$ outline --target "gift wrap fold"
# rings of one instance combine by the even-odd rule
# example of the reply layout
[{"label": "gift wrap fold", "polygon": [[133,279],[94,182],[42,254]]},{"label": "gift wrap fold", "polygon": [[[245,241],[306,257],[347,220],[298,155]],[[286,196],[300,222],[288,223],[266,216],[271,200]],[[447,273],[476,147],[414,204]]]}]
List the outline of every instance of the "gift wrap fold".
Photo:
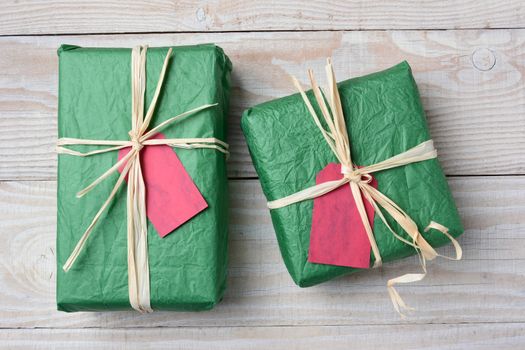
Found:
[{"label": "gift wrap fold", "polygon": [[[67,264],[68,258],[117,182],[119,172],[113,173],[82,198],[76,198],[77,192],[95,180],[118,162],[119,152],[114,151],[83,157],[60,154],[58,160],[57,285],[57,304],[60,311],[114,310],[131,308],[128,287],[128,253],[126,183],[122,185],[101,215],[73,264]],[[173,147],[184,168],[208,206],[170,233],[156,231],[151,222],[147,220],[147,249],[149,265],[149,295],[151,308],[169,310],[204,310],[212,308],[222,297],[225,289],[227,266],[227,230],[228,204],[225,155],[212,147]],[[164,65],[166,69],[149,127],[150,129],[173,117],[202,106],[206,106],[189,117],[182,118],[163,128],[162,135],[166,139],[185,138],[226,140],[226,119],[229,102],[231,62],[219,47],[208,44],[203,45],[163,48],[152,48],[142,51],[145,61],[145,83],[144,108],[151,105]],[[95,140],[130,140],[132,125],[132,74],[132,50],[124,48],[83,48],[64,44],[59,50],[59,92],[58,125],[59,141],[68,138]],[[68,147],[78,152],[89,152],[98,148],[90,145],[77,145]],[[165,203],[156,203],[157,218]],[[141,148],[158,146],[133,145],[132,152]],[[175,200],[182,204],[188,199],[183,196]],[[173,180],[170,186],[178,186]]]},{"label": "gift wrap fold", "polygon": [[[321,127],[329,129],[322,117],[318,126],[301,94],[295,94],[252,107],[244,112],[241,123],[254,165],[271,210],[271,216],[284,262],[295,283],[302,287],[312,286],[338,276],[354,272],[360,269],[329,264],[312,263],[308,261],[314,200],[302,200],[295,203],[282,204],[283,199],[316,185],[316,177],[328,164],[340,162],[320,131]],[[408,63],[403,62],[387,70],[337,83],[342,107],[341,111],[350,145],[352,163],[360,167],[376,164],[413,149],[430,148],[434,152],[418,90]],[[372,173],[377,183],[377,190],[392,201],[411,217],[424,238],[434,249],[452,241],[460,258],[460,248],[451,237],[458,237],[463,231],[461,221],[442,169],[435,154],[423,160]],[[377,211],[371,224],[380,257],[384,263],[416,254],[414,247],[397,238],[383,221]],[[414,241],[386,211],[384,217],[387,223],[397,235],[409,242]],[[322,112],[311,89],[304,96],[311,104],[315,113],[320,116]],[[377,262],[377,256],[370,252],[370,268]],[[396,303],[406,306],[401,300],[394,301],[396,297],[391,295],[397,309]],[[325,90],[325,100],[331,101],[331,95]],[[332,138],[335,133],[328,132],[326,139]],[[432,224],[424,230],[432,221],[442,225]],[[341,212],[332,215],[346,215]],[[373,180],[369,178],[364,185]],[[330,109],[336,109],[331,103]]]}]

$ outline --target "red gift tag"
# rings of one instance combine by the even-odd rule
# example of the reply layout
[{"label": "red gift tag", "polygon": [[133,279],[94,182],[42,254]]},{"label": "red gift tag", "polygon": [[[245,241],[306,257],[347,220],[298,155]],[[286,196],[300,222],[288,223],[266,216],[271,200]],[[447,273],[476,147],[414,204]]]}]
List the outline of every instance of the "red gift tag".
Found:
[{"label": "red gift tag", "polygon": [[[166,145],[156,145],[154,146],[146,146],[141,150],[140,157],[141,165],[146,191],[146,206],[147,216],[161,237],[165,236],[189,220],[207,207],[207,203],[180,161],[177,155],[172,148]],[[129,152],[131,148],[126,148],[119,151],[119,160]],[[160,133],[151,138],[165,138]],[[118,171],[123,171],[123,165]]]},{"label": "red gift tag", "polygon": [[[361,268],[370,268],[370,254],[371,246],[349,184],[347,184],[322,196],[315,198],[313,210],[308,261],[314,263]],[[316,180],[316,184],[342,179],[341,164],[331,163],[318,173]],[[370,225],[373,229],[374,211],[373,207],[363,196],[363,200]],[[370,185],[377,188],[377,182],[373,177]]]}]

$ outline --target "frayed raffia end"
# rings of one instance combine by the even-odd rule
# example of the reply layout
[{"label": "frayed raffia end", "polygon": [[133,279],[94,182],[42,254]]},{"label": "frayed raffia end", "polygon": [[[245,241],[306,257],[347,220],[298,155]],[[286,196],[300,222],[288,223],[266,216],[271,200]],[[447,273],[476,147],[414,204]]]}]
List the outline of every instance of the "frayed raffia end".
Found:
[{"label": "frayed raffia end", "polygon": [[424,232],[427,232],[432,229],[438,230],[450,239],[455,249],[455,257],[444,256],[436,253],[435,256],[431,256],[429,260],[416,248],[423,272],[423,273],[416,274],[412,273],[403,275],[396,278],[390,279],[387,283],[387,289],[395,310],[400,315],[402,319],[406,319],[406,316],[404,312],[410,312],[415,311],[415,309],[407,305],[394,287],[396,284],[405,283],[411,283],[423,280],[427,275],[426,261],[433,259],[438,256],[450,260],[461,260],[462,256],[462,249],[456,239],[450,235],[448,228],[438,223],[431,221],[429,225],[425,228]]},{"label": "frayed raffia end", "polygon": [[398,314],[399,314],[402,319],[406,319],[406,316],[404,312],[412,312],[416,310],[416,309],[407,305],[393,286],[387,284],[387,286],[388,292],[394,308]]}]

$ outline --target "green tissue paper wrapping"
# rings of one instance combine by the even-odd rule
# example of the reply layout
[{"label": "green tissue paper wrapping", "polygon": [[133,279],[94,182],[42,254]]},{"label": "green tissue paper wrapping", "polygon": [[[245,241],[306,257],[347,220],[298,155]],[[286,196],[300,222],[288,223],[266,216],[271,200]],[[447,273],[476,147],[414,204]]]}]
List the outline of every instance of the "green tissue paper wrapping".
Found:
[{"label": "green tissue paper wrapping", "polygon": [[[342,82],[338,86],[350,141],[353,163],[362,166],[374,164],[406,151],[431,138],[430,137],[420,97],[408,63],[403,62],[387,70]],[[259,176],[263,191],[268,201],[279,199],[314,185],[317,173],[329,163],[338,162],[309,113],[299,93],[261,104],[245,111],[241,123],[255,168]],[[445,177],[437,158],[428,160],[374,173],[379,185],[378,190],[398,204],[417,224],[421,232],[433,220],[448,227],[452,236],[457,237],[464,231]],[[311,263],[307,262],[312,219],[313,199],[270,211],[284,263],[295,283],[302,287],[310,286],[359,270],[348,267]],[[415,254],[414,248],[396,239],[376,214],[373,223],[375,237],[383,262],[399,259]],[[435,248],[450,242],[440,231],[432,230],[422,235]],[[389,215],[385,214],[387,221],[396,232],[405,238],[410,238]],[[313,105],[318,108],[310,90],[308,96]],[[371,253],[371,263],[375,259]]]},{"label": "green tissue paper wrapping", "polygon": [[[59,311],[76,311],[131,309],[128,297],[126,198],[126,186],[122,186],[94,229],[78,259],[69,272],[65,273],[62,266],[115,184],[118,173],[112,175],[84,197],[79,199],[74,195],[117,162],[117,151],[86,157],[58,155],[57,226],[57,304]],[[151,305],[153,309],[176,310],[204,310],[212,308],[222,297],[225,289],[227,268],[227,228],[228,206],[226,165],[224,154],[210,149],[173,149],[208,204],[207,208],[164,238],[160,238],[152,224],[148,220],[148,246],[150,277]],[[119,48],[84,48],[64,44],[59,50],[59,84],[58,137],[104,140],[128,140],[131,127],[131,49]],[[214,137],[226,142],[226,122],[229,100],[231,63],[220,47],[210,44],[193,46],[173,47],[173,53],[150,128],[173,116],[208,103],[219,103],[191,117],[177,122],[162,131],[167,138],[199,138]],[[150,104],[168,48],[151,48],[147,50],[145,106]],[[87,146],[77,146],[76,150],[85,151]]]}]

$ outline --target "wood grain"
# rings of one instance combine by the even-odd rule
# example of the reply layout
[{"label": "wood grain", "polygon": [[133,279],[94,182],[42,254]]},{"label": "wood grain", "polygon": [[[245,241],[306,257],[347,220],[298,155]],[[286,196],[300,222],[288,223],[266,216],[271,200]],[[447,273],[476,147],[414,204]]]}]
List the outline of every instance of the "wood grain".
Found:
[{"label": "wood grain", "polygon": [[[211,349],[415,349],[525,349],[525,41],[525,6],[522,0],[453,0],[431,1],[407,0],[240,1],[138,0],[5,0],[0,7],[0,256],[0,349]],[[211,312],[191,313],[157,312],[148,316],[130,312],[83,313],[67,314],[55,310],[56,153],[57,49],[62,42],[86,46],[127,47],[146,43],[152,46],[193,44],[213,41],[224,48],[234,65],[229,134],[232,155],[229,164],[231,196],[229,281],[225,299]],[[260,186],[256,177],[239,125],[241,112],[253,105],[295,92],[287,76],[291,73],[306,83],[306,69],[311,67],[321,74],[326,56],[333,56],[339,80],[384,69],[406,58],[411,65],[420,89],[434,141],[467,230],[460,240],[464,250],[464,261],[432,261],[427,280],[398,289],[417,312],[404,321],[393,312],[385,287],[386,279],[418,269],[414,257],[375,270],[341,278],[303,290],[293,284],[282,262]],[[439,252],[450,255],[453,249],[446,247]]]},{"label": "wood grain", "polygon": [[254,349],[294,350],[313,349],[356,349],[424,349],[428,350],[455,349],[459,350],[468,349],[502,350],[521,349],[525,341],[525,328],[523,324],[488,323],[476,325],[459,324],[370,326],[336,326],[314,327],[308,326],[286,327],[240,327],[184,328],[120,329],[116,330],[96,329],[40,329],[36,330],[18,329],[8,329],[0,330],[1,347],[12,350],[21,349],[87,349],[91,350],[102,349],[185,349],[192,350],[213,348],[219,350]]},{"label": "wood grain", "polygon": [[239,125],[241,112],[250,106],[295,92],[287,75],[293,74],[305,82],[307,68],[311,67],[322,73],[326,56],[333,56],[339,79],[361,75],[386,68],[405,59],[412,65],[427,113],[430,129],[437,146],[445,172],[454,175],[525,174],[525,30],[507,30],[449,31],[335,32],[279,33],[237,33],[99,36],[69,36],[0,38],[0,64],[3,70],[0,80],[0,180],[52,180],[56,177],[54,146],[56,138],[57,72],[56,49],[62,42],[87,46],[131,46],[141,43],[148,43],[152,46],[215,42],[222,46],[231,58],[234,66],[229,133],[232,154],[229,165],[230,176],[237,178],[256,176]]},{"label": "wood grain", "polygon": [[[464,249],[464,261],[457,262],[439,259],[430,263],[428,278],[417,284],[399,288],[409,303],[419,310],[405,322],[392,309],[385,287],[386,279],[408,272],[418,271],[416,260],[411,258],[387,265],[383,268],[337,279],[314,287],[302,289],[294,285],[283,265],[258,180],[231,180],[230,261],[228,289],[224,300],[211,312],[189,313],[157,312],[149,315],[140,315],[134,312],[79,313],[69,314],[55,311],[54,291],[55,271],[54,241],[55,237],[55,181],[18,182],[14,181],[0,183],[0,216],[2,224],[0,246],[0,328],[62,327],[67,328],[97,327],[108,328],[138,327],[223,326],[365,325],[453,323],[525,322],[525,297],[523,290],[525,279],[525,178],[521,177],[450,178],[450,184],[457,201],[466,230],[460,241]],[[439,250],[445,254],[452,254],[451,246]]]},{"label": "wood grain", "polygon": [[441,29],[474,28],[512,28],[523,27],[525,22],[525,9],[521,0],[462,0],[423,1],[413,0],[404,1],[398,0],[387,1],[377,0],[333,0],[315,1],[299,0],[277,1],[236,1],[220,0],[216,1],[160,0],[147,1],[131,0],[123,2],[116,0],[80,0],[72,1],[52,0],[43,2],[38,0],[6,0],[0,8],[0,35],[33,34],[113,33],[134,32],[225,31],[294,30],[359,30],[382,29]]}]

